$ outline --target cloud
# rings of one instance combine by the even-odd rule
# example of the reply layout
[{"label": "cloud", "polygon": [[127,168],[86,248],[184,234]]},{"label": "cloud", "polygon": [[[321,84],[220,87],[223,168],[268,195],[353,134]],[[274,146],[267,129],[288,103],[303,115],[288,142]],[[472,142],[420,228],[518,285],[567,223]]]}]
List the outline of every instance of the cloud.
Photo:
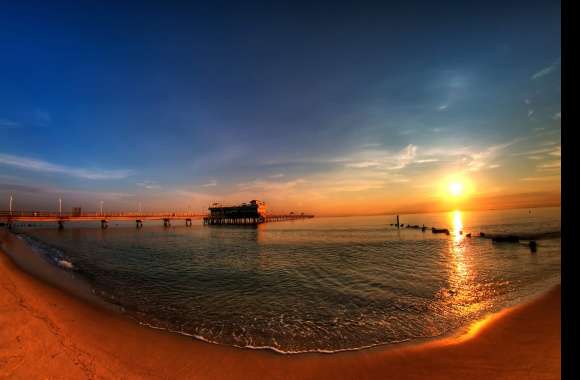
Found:
[{"label": "cloud", "polygon": [[22,125],[20,123],[12,121],[13,120],[4,119],[0,119],[0,129],[18,128]]},{"label": "cloud", "polygon": [[551,152],[554,151],[554,147],[549,147],[551,148],[546,148],[531,150],[521,152],[513,153],[510,155],[514,157],[521,156],[525,156],[542,154],[546,154]]},{"label": "cloud", "polygon": [[445,104],[442,105],[437,108],[440,112],[441,111],[448,109],[449,105]]},{"label": "cloud", "polygon": [[52,123],[52,118],[50,114],[48,112],[37,109],[35,112],[36,125],[37,124],[41,126],[47,126]]},{"label": "cloud", "polygon": [[466,157],[467,167],[469,171],[478,171],[481,169],[486,168],[492,169],[500,166],[494,166],[494,164],[488,164],[489,161],[497,156],[499,152],[504,150],[509,147],[523,140],[522,138],[517,138],[513,140],[506,143],[502,144],[493,145],[479,152],[469,154],[468,153]]},{"label": "cloud", "polygon": [[411,144],[409,144],[401,151],[397,158],[398,162],[396,165],[389,168],[391,170],[396,170],[404,168],[411,163],[417,154],[418,146]]},{"label": "cloud", "polygon": [[545,76],[548,75],[554,71],[555,71],[558,65],[558,63],[554,63],[554,64],[544,68],[532,75],[531,79],[534,80]]},{"label": "cloud", "polygon": [[522,181],[553,181],[560,180],[560,176],[544,176],[542,177],[529,177],[521,178]]},{"label": "cloud", "polygon": [[551,117],[555,120],[560,120],[561,118],[561,112],[558,112],[556,113]]},{"label": "cloud", "polygon": [[156,189],[160,189],[161,187],[161,185],[160,185],[154,181],[144,181],[136,183],[137,186],[142,187],[149,190]]},{"label": "cloud", "polygon": [[559,170],[561,166],[561,161],[559,160],[555,161],[551,161],[547,163],[536,166],[538,167],[536,168],[540,171],[542,171]]},{"label": "cloud", "polygon": [[413,161],[416,163],[421,164],[426,163],[430,163],[439,162],[440,160],[436,158],[431,158],[427,159],[420,159]]},{"label": "cloud", "polygon": [[210,182],[200,185],[203,187],[213,187],[217,186],[217,181],[215,180],[211,180]]},{"label": "cloud", "polygon": [[277,173],[277,174],[270,175],[269,178],[281,178],[285,176],[285,175],[281,173]]},{"label": "cloud", "polygon": [[85,179],[98,180],[105,180],[124,179],[132,174],[132,170],[102,170],[70,167],[54,164],[46,161],[25,157],[3,154],[0,153],[0,164],[37,172],[48,173],[63,174],[69,176]]},{"label": "cloud", "polygon": [[528,117],[530,117],[534,114],[534,110],[530,109],[529,111],[528,109],[528,115],[527,113]]},{"label": "cloud", "polygon": [[21,195],[32,195],[46,199],[48,197],[51,201],[58,196],[66,197],[66,200],[81,203],[86,202],[88,199],[93,200],[105,200],[114,201],[125,200],[134,198],[134,194],[119,192],[109,192],[87,191],[76,189],[70,189],[58,188],[50,186],[41,186],[12,183],[0,183],[0,192],[8,192],[14,194],[16,199],[21,199]]},{"label": "cloud", "polygon": [[275,191],[287,190],[295,187],[307,181],[303,179],[298,179],[290,181],[282,182],[277,182],[257,179],[257,180],[252,181],[244,183],[239,183],[237,186],[240,191],[258,191],[262,192]]},{"label": "cloud", "polygon": [[375,161],[365,161],[361,162],[353,163],[346,164],[346,167],[355,168],[365,168],[376,167],[380,166],[380,163]]},{"label": "cloud", "polygon": [[[326,191],[339,192],[356,192],[381,189],[385,186],[386,182],[380,179],[348,179],[344,180],[334,181],[326,187]],[[402,179],[396,179],[401,182],[406,180]]]}]

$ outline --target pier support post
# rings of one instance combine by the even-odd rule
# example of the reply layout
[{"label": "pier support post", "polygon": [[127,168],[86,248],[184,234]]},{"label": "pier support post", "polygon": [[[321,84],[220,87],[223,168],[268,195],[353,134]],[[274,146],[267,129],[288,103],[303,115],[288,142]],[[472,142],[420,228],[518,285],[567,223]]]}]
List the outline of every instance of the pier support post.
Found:
[{"label": "pier support post", "polygon": [[108,228],[108,225],[107,220],[103,219],[102,221],[101,219],[101,228],[104,229]]},{"label": "pier support post", "polygon": [[164,223],[164,227],[169,227],[170,225],[170,219],[166,218],[167,219],[163,219]]},{"label": "pier support post", "polygon": [[188,227],[191,227],[192,225],[192,220],[189,218],[188,217],[185,221],[185,225]]},{"label": "pier support post", "polygon": [[396,223],[398,229],[399,227],[400,229],[399,216],[400,215],[397,215],[397,225]]},{"label": "pier support post", "polygon": [[64,221],[60,220],[58,222],[58,229],[60,230],[64,229]]},{"label": "pier support post", "polygon": [[142,220],[136,220],[136,228],[138,229],[143,227],[143,223]]}]

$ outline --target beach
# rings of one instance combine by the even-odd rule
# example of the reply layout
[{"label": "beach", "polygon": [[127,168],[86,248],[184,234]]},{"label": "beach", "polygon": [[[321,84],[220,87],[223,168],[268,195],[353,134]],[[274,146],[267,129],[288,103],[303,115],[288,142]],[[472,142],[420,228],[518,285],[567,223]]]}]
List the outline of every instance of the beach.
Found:
[{"label": "beach", "polygon": [[[560,285],[529,302],[500,312],[474,324],[468,331],[456,336],[412,344],[391,345],[358,351],[329,354],[302,354],[284,355],[269,351],[243,349],[207,343],[183,336],[141,326],[132,320],[73,295],[21,270],[4,252],[0,252],[0,379],[165,379],[179,378],[210,379],[367,379],[428,379],[468,378],[473,379],[560,379]],[[0,240],[18,254],[26,255],[27,245],[6,231],[0,231]]]}]

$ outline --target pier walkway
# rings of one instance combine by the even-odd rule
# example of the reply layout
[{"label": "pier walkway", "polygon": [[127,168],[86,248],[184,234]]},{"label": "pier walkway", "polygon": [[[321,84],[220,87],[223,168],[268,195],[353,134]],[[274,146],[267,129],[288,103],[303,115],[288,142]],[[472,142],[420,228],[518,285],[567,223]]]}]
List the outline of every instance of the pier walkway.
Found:
[{"label": "pier walkway", "polygon": [[10,228],[14,223],[56,222],[60,229],[64,227],[65,222],[82,222],[99,221],[102,228],[107,228],[110,221],[135,221],[137,228],[142,227],[144,221],[163,221],[165,227],[170,226],[171,220],[181,220],[185,221],[186,226],[191,226],[193,219],[203,219],[207,214],[183,212],[142,213],[134,212],[102,213],[67,213],[36,211],[0,211],[0,223],[3,223]]},{"label": "pier walkway", "polygon": [[163,225],[168,228],[171,224],[171,221],[185,221],[185,226],[191,226],[194,219],[199,220],[203,220],[203,225],[246,225],[259,224],[269,222],[286,221],[310,218],[315,217],[312,215],[298,214],[281,214],[263,215],[259,217],[246,217],[242,218],[228,217],[215,217],[207,214],[184,212],[140,213],[136,212],[102,213],[65,213],[37,211],[0,211],[0,225],[6,225],[10,229],[14,223],[22,223],[55,222],[60,229],[64,228],[65,223],[74,222],[88,222],[95,221],[100,222],[102,229],[108,228],[108,223],[114,221],[135,221],[137,228],[141,228],[144,221],[163,221]]}]

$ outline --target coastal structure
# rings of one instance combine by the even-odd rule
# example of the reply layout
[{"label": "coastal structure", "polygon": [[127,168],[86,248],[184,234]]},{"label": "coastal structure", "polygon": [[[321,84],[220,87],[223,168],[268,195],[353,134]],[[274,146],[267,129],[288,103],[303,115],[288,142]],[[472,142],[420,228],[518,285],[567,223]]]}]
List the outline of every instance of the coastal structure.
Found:
[{"label": "coastal structure", "polygon": [[313,215],[300,214],[296,214],[292,212],[288,214],[268,214],[266,211],[267,207],[265,202],[257,200],[252,200],[248,203],[243,203],[240,205],[226,206],[216,203],[209,207],[209,215],[203,219],[205,225],[255,225],[267,222],[294,220],[298,219],[313,218]]},{"label": "coastal structure", "polygon": [[202,220],[204,225],[223,225],[227,224],[244,225],[256,225],[261,223],[302,219],[315,217],[303,213],[297,214],[292,212],[288,214],[270,214],[266,212],[266,203],[258,200],[253,200],[248,203],[234,206],[223,206],[217,203],[209,207],[209,214],[186,212],[165,212],[153,213],[131,212],[105,213],[101,212],[89,213],[83,213],[79,207],[75,207],[72,212],[22,211],[11,210],[7,211],[0,211],[0,226],[11,227],[18,224],[44,223],[49,222],[56,223],[59,229],[63,229],[66,223],[73,222],[100,222],[102,230],[108,228],[109,222],[124,221],[135,221],[136,228],[142,228],[145,221],[162,221],[164,227],[170,227],[172,221],[185,221],[185,226],[191,227],[193,219]]},{"label": "coastal structure", "polygon": [[95,221],[100,222],[101,228],[106,229],[109,222],[116,221],[130,221],[134,220],[137,228],[141,228],[144,221],[163,221],[164,227],[169,227],[172,220],[184,220],[186,226],[192,226],[192,219],[202,219],[206,214],[187,212],[167,212],[151,213],[131,212],[105,213],[101,212],[91,213],[82,213],[80,208],[74,208],[71,213],[63,212],[27,211],[0,211],[0,226],[4,225],[9,228],[18,223],[56,222],[59,229],[63,229],[65,224],[71,222],[86,222]]}]

